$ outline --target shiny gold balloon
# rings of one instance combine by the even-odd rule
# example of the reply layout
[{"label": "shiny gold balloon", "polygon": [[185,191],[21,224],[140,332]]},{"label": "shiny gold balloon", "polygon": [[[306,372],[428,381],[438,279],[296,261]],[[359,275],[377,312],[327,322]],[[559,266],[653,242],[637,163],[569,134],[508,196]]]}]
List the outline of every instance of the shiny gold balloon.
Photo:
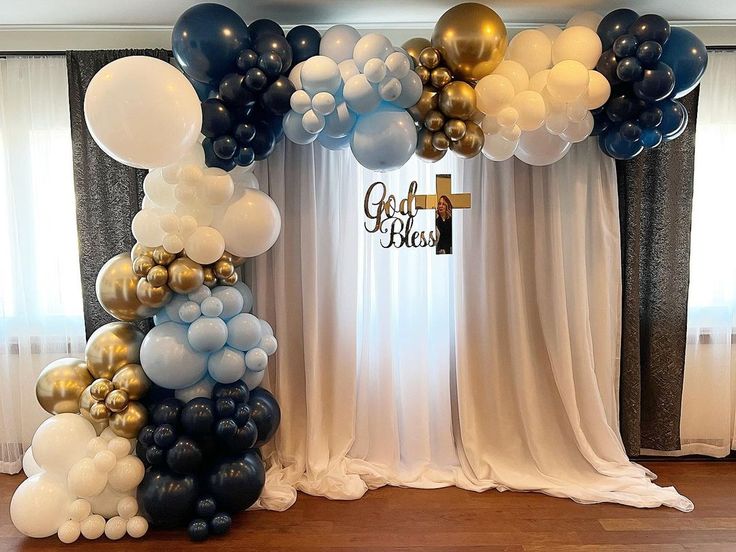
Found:
[{"label": "shiny gold balloon", "polygon": [[433,110],[428,112],[424,120],[424,127],[433,132],[439,131],[443,126],[445,122],[445,118],[441,112],[437,110]]},{"label": "shiny gold balloon", "polygon": [[231,286],[235,284],[238,280],[239,278],[237,273],[233,272],[231,275],[226,278],[220,278],[219,281],[222,285],[227,285]]},{"label": "shiny gold balloon", "polygon": [[225,260],[218,260],[213,266],[213,270],[215,275],[219,278],[223,279],[228,277],[235,272],[235,268],[232,262]]},{"label": "shiny gold balloon", "polygon": [[439,93],[435,90],[428,87],[424,87],[421,97],[416,104],[408,109],[414,121],[422,124],[428,112],[434,109],[435,111],[438,107]]},{"label": "shiny gold balloon", "polygon": [[173,295],[169,287],[165,285],[155,287],[145,278],[141,278],[138,283],[137,288],[137,298],[146,306],[159,309],[164,306],[172,299]]},{"label": "shiny gold balloon", "polygon": [[148,413],[146,408],[138,402],[134,401],[128,404],[128,407],[120,412],[114,413],[110,416],[109,427],[113,430],[116,435],[129,439],[135,438],[143,427],[147,424],[148,418]]},{"label": "shiny gold balloon", "polygon": [[134,274],[140,277],[145,277],[152,268],[156,266],[154,261],[152,257],[148,255],[141,255],[143,256],[134,257],[132,267]]},{"label": "shiny gold balloon", "polygon": [[98,401],[91,397],[89,385],[83,392],[79,400],[79,413],[92,424],[99,435],[106,426],[107,428],[108,422],[107,417],[100,420],[93,418],[90,412],[92,408]]},{"label": "shiny gold balloon", "polygon": [[110,411],[105,405],[104,401],[97,401],[92,404],[89,410],[90,415],[92,419],[98,422],[107,419],[110,415]]},{"label": "shiny gold balloon", "polygon": [[466,134],[459,140],[450,143],[450,148],[457,156],[464,158],[470,158],[474,157],[480,153],[484,144],[484,135],[480,126],[470,121],[466,121]]},{"label": "shiny gold balloon", "polygon": [[445,123],[444,128],[444,132],[450,140],[455,141],[460,140],[466,133],[467,128],[465,122],[461,120],[457,119],[451,119]]},{"label": "shiny gold balloon", "polygon": [[230,260],[236,268],[243,265],[246,261],[246,257],[241,257],[227,253],[230,257]]},{"label": "shiny gold balloon", "polygon": [[156,310],[142,304],[137,297],[136,290],[139,277],[133,271],[132,262],[128,253],[121,253],[107,261],[98,274],[96,282],[96,294],[99,302],[105,311],[117,319],[124,321],[132,321],[152,317]]},{"label": "shiny gold balloon", "polygon": [[441,151],[445,151],[449,148],[450,140],[444,132],[441,131],[432,133],[432,144],[437,150]]},{"label": "shiny gold balloon", "polygon": [[90,393],[93,399],[100,401],[104,401],[106,397],[114,388],[113,384],[109,379],[103,378],[99,378],[92,382],[90,389]]},{"label": "shiny gold balloon", "polygon": [[151,382],[139,364],[129,364],[117,372],[113,377],[112,382],[115,388],[127,392],[129,400],[138,400],[145,396],[151,386]]},{"label": "shiny gold balloon", "polygon": [[163,248],[163,246],[159,246],[154,249],[153,254],[153,259],[157,264],[167,266],[177,258],[177,254],[170,253]]},{"label": "shiny gold balloon", "polygon": [[455,78],[471,82],[476,82],[493,71],[502,62],[508,43],[506,27],[496,12],[484,5],[477,3],[463,3],[453,7],[444,13],[435,25],[431,41],[433,47],[438,49]]},{"label": "shiny gold balloon", "polygon": [[430,70],[422,66],[418,66],[415,71],[420,78],[423,85],[429,84],[431,74]]},{"label": "shiny gold balloon", "polygon": [[155,248],[148,247],[136,242],[136,243],[131,250],[131,259],[134,260],[138,257],[143,256],[147,256],[152,257],[153,249]]},{"label": "shiny gold balloon", "polygon": [[213,269],[209,267],[205,267],[203,270],[204,281],[204,285],[210,288],[217,286],[217,278],[214,273]]},{"label": "shiny gold balloon", "polygon": [[462,119],[468,119],[472,116],[476,109],[476,99],[475,90],[468,83],[460,81],[453,81],[440,90],[439,99],[439,107],[443,114],[449,118]]},{"label": "shiny gold balloon", "polygon": [[448,68],[444,67],[437,67],[431,71],[430,79],[431,85],[438,89],[441,89],[452,81],[452,75]]},{"label": "shiny gold balloon", "polygon": [[434,48],[430,47],[427,47],[420,52],[419,57],[420,64],[428,69],[432,70],[439,65],[441,61],[440,52]]},{"label": "shiny gold balloon", "polygon": [[124,390],[116,389],[109,393],[105,399],[105,405],[110,412],[115,413],[120,412],[128,406],[129,402],[128,394]]},{"label": "shiny gold balloon", "polygon": [[143,333],[132,324],[120,322],[114,322],[102,326],[92,334],[88,340],[85,352],[87,367],[93,377],[111,379],[117,371],[129,364],[139,362],[140,347],[144,337]]},{"label": "shiny gold balloon", "polygon": [[168,279],[168,271],[165,266],[161,265],[156,265],[149,270],[146,276],[147,279],[150,284],[155,287],[159,287],[165,285]]},{"label": "shiny gold balloon", "polygon": [[446,152],[435,148],[432,142],[433,133],[427,129],[422,129],[419,133],[415,154],[422,160],[430,162],[436,162],[443,158]]},{"label": "shiny gold balloon", "polygon": [[188,258],[183,257],[175,260],[169,265],[168,270],[169,276],[168,285],[175,293],[184,294],[188,294],[197,290],[204,283],[204,274],[202,266]]},{"label": "shiny gold balloon", "polygon": [[79,409],[79,399],[85,389],[92,381],[92,376],[89,372],[84,361],[74,358],[63,358],[53,362],[46,366],[39,376],[36,383],[36,396],[39,403],[46,411],[53,414],[68,413],[77,413]]},{"label": "shiny gold balloon", "polygon": [[416,37],[408,40],[401,46],[413,60],[415,65],[416,66],[421,65],[419,61],[419,55],[423,49],[431,46],[430,42],[428,39],[420,37]]}]

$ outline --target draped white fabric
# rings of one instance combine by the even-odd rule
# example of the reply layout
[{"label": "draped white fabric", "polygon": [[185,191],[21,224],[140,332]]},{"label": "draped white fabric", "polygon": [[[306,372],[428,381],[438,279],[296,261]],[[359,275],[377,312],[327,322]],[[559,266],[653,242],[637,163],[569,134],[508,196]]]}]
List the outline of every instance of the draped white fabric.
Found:
[{"label": "draped white fabric", "polygon": [[[666,505],[687,511],[693,505],[672,488],[660,488],[651,482],[652,474],[628,461],[618,435],[618,355],[621,282],[615,168],[592,141],[577,146],[563,161],[550,168],[531,168],[515,160],[497,164],[478,159],[462,163],[451,157],[433,166],[413,160],[399,171],[384,175],[360,169],[348,152],[327,152],[318,146],[281,145],[258,171],[261,188],[272,196],[283,213],[282,236],[273,249],[250,265],[258,315],[274,324],[281,348],[268,370],[268,385],[279,397],[284,417],[269,459],[273,462],[260,506],[280,510],[293,504],[296,489],[337,499],[357,499],[368,489],[388,484],[421,487],[457,486],[477,491],[493,488],[538,491],[583,502],[613,502],[643,507]],[[454,212],[455,256],[436,256],[433,249],[382,249],[379,235],[364,231],[363,196],[370,183],[381,179],[400,200],[412,180],[418,180],[420,193],[433,190],[436,173],[452,173],[454,190],[473,192],[473,209]],[[418,213],[414,230],[433,229],[432,214]]]},{"label": "draped white fabric", "polygon": [[57,358],[82,355],[84,345],[84,335],[74,199],[66,67],[64,57],[10,58],[0,60],[0,257],[4,261],[0,274],[0,472],[12,473],[20,470],[23,450],[29,445],[34,431],[46,415],[35,400],[35,379],[47,363]]}]

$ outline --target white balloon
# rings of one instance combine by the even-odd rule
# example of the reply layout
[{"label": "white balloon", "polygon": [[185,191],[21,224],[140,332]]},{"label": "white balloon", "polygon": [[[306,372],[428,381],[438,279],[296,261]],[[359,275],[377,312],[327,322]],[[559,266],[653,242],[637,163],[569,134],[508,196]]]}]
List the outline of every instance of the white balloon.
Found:
[{"label": "white balloon", "polygon": [[577,143],[583,141],[589,136],[593,129],[594,121],[592,114],[587,111],[585,117],[579,122],[571,122],[563,132],[561,133],[560,138],[572,143]]},{"label": "white balloon", "polygon": [[69,517],[75,521],[80,522],[87,518],[91,513],[91,506],[88,500],[82,499],[78,499],[73,501],[69,508]]},{"label": "white balloon", "polygon": [[522,131],[530,131],[535,130],[543,125],[546,117],[546,106],[542,95],[537,92],[530,90],[526,90],[516,95],[510,105],[518,111],[518,119],[517,123]]},{"label": "white balloon", "polygon": [[303,88],[301,80],[301,71],[303,67],[305,62],[303,61],[293,66],[289,73],[289,79],[297,90],[299,90]]},{"label": "white balloon", "polygon": [[325,92],[320,92],[315,94],[311,101],[312,109],[319,114],[325,116],[330,115],[334,111],[336,104],[335,97],[331,93]]},{"label": "white balloon", "polygon": [[219,168],[208,168],[204,173],[202,181],[200,185],[203,197],[211,204],[216,205],[220,205],[228,201],[232,196],[234,188],[234,182],[227,172]]},{"label": "white balloon", "polygon": [[97,453],[93,458],[95,468],[101,472],[106,473],[113,469],[117,461],[117,457],[113,451],[109,450],[104,450]]},{"label": "white balloon", "polygon": [[567,22],[566,27],[582,26],[590,29],[596,32],[600,23],[603,18],[601,14],[591,11],[585,11],[575,15]]},{"label": "white balloon", "polygon": [[351,131],[355,124],[357,119],[356,115],[348,108],[347,103],[343,101],[338,104],[333,112],[325,118],[325,125],[323,132],[328,136],[334,138],[341,138],[347,135]]},{"label": "white balloon", "polygon": [[480,79],[477,84],[475,89],[478,109],[487,115],[497,115],[502,108],[508,106],[513,99],[516,92],[513,84],[509,78],[503,75],[497,74],[491,74]]},{"label": "white balloon", "polygon": [[548,77],[550,70],[546,69],[536,73],[530,77],[528,88],[533,91],[537,92],[541,94],[544,90],[546,86]]},{"label": "white balloon", "polygon": [[125,520],[119,516],[114,516],[107,521],[105,528],[105,536],[111,540],[118,540],[122,538],[126,534],[127,524]]},{"label": "white balloon", "polygon": [[317,136],[307,131],[302,123],[303,115],[291,109],[283,118],[282,125],[285,136],[292,142],[303,145],[308,144],[316,140]]},{"label": "white balloon", "polygon": [[352,58],[339,62],[338,66],[343,82],[347,82],[350,78],[356,75],[360,74],[360,71]]},{"label": "white balloon", "polygon": [[517,143],[521,135],[522,131],[518,124],[510,127],[501,128],[499,135],[505,140],[510,142]]},{"label": "white balloon", "polygon": [[[129,456],[119,459],[112,471],[108,475],[109,486],[116,492],[125,493],[134,489],[138,486],[143,479],[145,472],[145,468],[141,460],[134,456]],[[117,508],[117,501],[115,504]]]},{"label": "white balloon", "polygon": [[566,28],[555,40],[552,49],[552,57],[553,63],[557,64],[563,61],[572,60],[580,62],[588,69],[593,69],[596,65],[602,53],[602,43],[596,32],[587,27],[579,26]]},{"label": "white balloon", "polygon": [[204,162],[198,164],[188,163],[190,164],[180,163],[180,168],[177,181],[181,183],[185,183],[197,186],[204,175],[203,169]]},{"label": "white balloon", "polygon": [[393,103],[399,107],[408,108],[417,103],[421,96],[423,90],[423,86],[420,78],[414,71],[410,71],[407,75],[399,80],[401,87],[401,92],[398,98]]},{"label": "white balloon", "polygon": [[385,64],[389,74],[398,79],[404,78],[411,70],[411,64],[410,59],[404,52],[397,51],[390,54],[385,60]]},{"label": "white balloon", "polygon": [[131,448],[130,441],[122,437],[114,437],[108,444],[108,449],[115,454],[116,458],[119,459],[124,457],[130,454]]},{"label": "white balloon", "polygon": [[105,473],[97,469],[92,458],[85,457],[73,465],[69,471],[67,479],[67,485],[70,492],[79,497],[88,498],[97,495],[102,492],[107,484],[107,477]]},{"label": "white balloon", "polygon": [[41,424],[35,434],[32,441],[33,455],[38,465],[44,470],[66,476],[70,468],[78,461],[85,457],[88,442],[97,435],[93,425],[78,414],[64,413],[50,417]]},{"label": "white balloon", "polygon": [[353,27],[346,25],[335,25],[327,30],[323,35],[320,42],[319,54],[330,58],[339,63],[353,57],[354,48],[361,37],[359,32]]},{"label": "white balloon", "polygon": [[176,201],[172,187],[163,177],[161,169],[154,169],[147,174],[144,180],[144,193],[156,204],[161,207],[173,207]]},{"label": "white balloon", "polygon": [[184,247],[184,243],[180,236],[176,234],[166,234],[162,240],[162,244],[165,250],[170,253],[177,254],[181,252]]},{"label": "white balloon", "polygon": [[79,521],[67,520],[59,528],[57,534],[60,541],[65,544],[70,544],[78,540],[81,532]]},{"label": "white balloon", "polygon": [[392,77],[388,77],[379,84],[379,94],[384,101],[394,101],[398,99],[401,93],[401,85],[398,79]]},{"label": "white balloon", "polygon": [[549,165],[558,161],[569,151],[571,144],[548,132],[545,127],[541,128],[531,132],[526,132],[522,134],[515,154],[518,159],[530,165],[539,166]]},{"label": "white balloon", "polygon": [[503,60],[494,71],[492,75],[498,75],[506,77],[512,84],[514,88],[514,92],[518,93],[527,89],[529,82],[529,76],[523,65],[515,61],[509,60]]},{"label": "white balloon", "polygon": [[272,355],[276,352],[278,345],[276,338],[272,335],[263,335],[258,345],[258,347],[264,351],[268,356]]},{"label": "white balloon", "polygon": [[22,463],[23,471],[27,477],[31,477],[43,471],[41,467],[37,464],[33,456],[32,447],[29,447],[27,451],[23,455]]},{"label": "white balloon", "polygon": [[100,433],[99,437],[100,437],[105,440],[108,444],[111,440],[117,436],[113,430],[113,429],[108,426]]},{"label": "white balloon", "polygon": [[96,514],[92,514],[80,523],[81,534],[87,539],[94,540],[101,537],[104,532],[106,523],[103,516]]},{"label": "white balloon", "polygon": [[589,73],[589,83],[587,93],[587,108],[590,110],[596,109],[604,105],[609,98],[611,91],[611,87],[609,82],[602,74],[597,71],[591,70]]},{"label": "white balloon", "polygon": [[481,127],[485,135],[496,134],[500,131],[501,127],[498,123],[496,117],[492,116],[486,116],[481,123]]},{"label": "white balloon", "polygon": [[140,516],[135,516],[128,520],[126,528],[128,535],[134,538],[140,538],[144,536],[147,532],[148,528],[148,522],[144,517]]},{"label": "white balloon", "polygon": [[279,235],[281,226],[281,219],[279,211],[276,205],[268,195],[257,190],[248,189],[239,200],[229,205],[222,218],[216,221],[215,228],[220,231],[224,239],[227,251],[235,255],[243,257],[251,257],[259,255],[268,250],[275,242]]},{"label": "white balloon", "polygon": [[566,112],[560,111],[551,111],[548,115],[546,121],[546,127],[549,132],[556,135],[560,135],[566,129],[569,124],[569,120]]},{"label": "white balloon", "polygon": [[562,30],[561,28],[555,25],[547,24],[542,26],[537,29],[538,30],[546,35],[551,42],[554,42],[559,35],[561,34]]},{"label": "white balloon", "polygon": [[290,105],[292,110],[300,114],[303,114],[311,108],[311,97],[306,91],[302,90],[297,90],[290,96]]},{"label": "white balloon", "polygon": [[508,47],[507,58],[513,61],[519,62],[526,70],[528,75],[532,75],[551,66],[552,43],[545,33],[535,29],[529,29],[520,32],[512,39]]},{"label": "white balloon", "polygon": [[197,141],[201,130],[202,116],[199,99],[194,89],[183,74],[167,62],[147,56],[129,56],[115,60],[104,67],[92,78],[85,95],[84,110],[88,128],[94,139],[107,154],[124,164],[135,167],[152,169],[169,165],[180,159]]},{"label": "white balloon", "polygon": [[156,247],[162,244],[165,233],[161,228],[159,215],[152,209],[147,209],[143,208],[134,217],[131,225],[133,235],[140,244],[149,247]]},{"label": "white balloon", "polygon": [[187,256],[196,262],[204,265],[213,263],[222,257],[225,250],[225,241],[220,232],[213,228],[208,226],[200,226],[185,240],[185,248]]},{"label": "white balloon", "polygon": [[500,110],[497,115],[496,119],[498,123],[501,127],[513,127],[517,122],[519,118],[519,113],[514,107],[508,106]]},{"label": "white balloon", "polygon": [[131,518],[137,514],[139,509],[137,501],[135,497],[131,496],[128,496],[123,498],[118,502],[117,507],[117,511],[120,517],[127,520]]},{"label": "white balloon", "polygon": [[373,58],[366,61],[363,71],[368,81],[374,84],[380,83],[387,75],[387,70],[386,65],[383,60],[377,58]]},{"label": "white balloon", "polygon": [[547,89],[553,98],[559,101],[567,103],[573,102],[587,91],[589,82],[589,73],[583,64],[578,61],[572,60],[566,60],[555,64],[548,76],[547,85]]},{"label": "white balloon", "polygon": [[337,63],[332,59],[326,56],[319,55],[311,57],[305,61],[301,71],[301,83],[304,90],[311,96],[315,95],[319,92],[326,92],[333,94],[337,92],[341,83],[341,75]]},{"label": "white balloon", "polygon": [[583,98],[583,101],[578,100],[575,102],[567,104],[566,108],[566,112],[568,119],[572,122],[578,123],[582,121],[586,116],[588,112],[586,105],[586,98]]},{"label": "white balloon", "polygon": [[483,155],[487,158],[493,161],[505,161],[513,156],[517,146],[518,141],[511,142],[505,139],[499,134],[486,134],[484,144],[482,151]]},{"label": "white balloon", "polygon": [[345,84],[343,91],[343,95],[349,107],[358,114],[364,114],[374,110],[380,103],[381,99],[376,89],[368,80],[366,76],[362,74],[358,74],[349,79]]},{"label": "white balloon", "polygon": [[43,538],[56,534],[60,526],[66,521],[72,498],[61,480],[48,473],[39,473],[22,482],[13,495],[10,505],[10,512],[11,520],[18,531],[27,536],[35,538]]},{"label": "white balloon", "polygon": [[370,59],[377,58],[384,62],[390,54],[394,52],[393,46],[388,38],[383,35],[376,33],[369,33],[362,37],[355,45],[352,56],[359,70],[363,71],[366,64]]},{"label": "white balloon", "polygon": [[160,216],[159,221],[160,226],[163,231],[169,233],[176,233],[180,231],[179,222],[179,217],[174,214],[169,212]]},{"label": "white balloon", "polygon": [[325,117],[311,109],[302,116],[302,124],[304,128],[308,133],[313,134],[317,134],[322,131],[325,125]]}]

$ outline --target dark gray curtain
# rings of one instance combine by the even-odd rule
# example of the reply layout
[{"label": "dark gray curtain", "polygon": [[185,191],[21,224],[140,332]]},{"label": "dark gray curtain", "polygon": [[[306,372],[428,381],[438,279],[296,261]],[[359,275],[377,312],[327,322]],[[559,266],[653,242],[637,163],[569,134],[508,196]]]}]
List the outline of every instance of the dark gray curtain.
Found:
[{"label": "dark gray curtain", "polygon": [[690,241],[696,119],[699,88],[682,100],[690,114],[686,132],[676,140],[644,153],[630,161],[617,162],[621,227],[623,274],[623,310],[620,389],[620,419],[622,438],[628,454],[636,457],[642,448],[661,450],[675,450],[680,448],[680,417],[686,342]]},{"label": "dark gray curtain", "polygon": [[119,58],[134,55],[146,55],[168,61],[170,54],[165,50],[103,50],[99,51],[69,51],[66,55],[68,78],[77,219],[84,313],[87,336],[100,326],[113,320],[96,301],[95,282],[98,271],[107,260],[118,253],[130,250],[133,244],[130,224],[143,198],[143,180],[147,171],[130,168],[115,161],[100,149],[89,134],[84,117],[84,98],[87,87],[93,76],[105,65]]}]

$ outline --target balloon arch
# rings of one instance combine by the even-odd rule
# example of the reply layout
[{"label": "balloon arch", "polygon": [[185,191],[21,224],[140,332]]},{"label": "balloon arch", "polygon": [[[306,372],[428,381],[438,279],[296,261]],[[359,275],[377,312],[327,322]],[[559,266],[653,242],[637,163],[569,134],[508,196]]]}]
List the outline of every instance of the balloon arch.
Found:
[{"label": "balloon arch", "polygon": [[[22,465],[29,478],[18,487],[11,501],[11,518],[18,531],[35,538],[56,534],[65,543],[79,539],[142,537],[149,527],[185,527],[194,541],[228,532],[234,514],[256,504],[266,480],[261,446],[272,438],[281,420],[278,402],[260,384],[277,343],[272,327],[252,314],[253,295],[235,270],[245,259],[262,254],[275,243],[281,228],[280,212],[269,196],[258,189],[253,162],[266,159],[283,136],[298,144],[319,143],[331,151],[349,148],[359,164],[379,172],[399,168],[413,156],[434,163],[450,153],[465,159],[481,154],[495,162],[515,157],[532,165],[548,165],[561,159],[574,143],[596,134],[603,153],[622,160],[676,138],[686,129],[687,111],[678,100],[698,85],[708,61],[704,44],[688,30],[673,28],[660,16],[619,9],[604,16],[591,12],[577,14],[562,28],[549,24],[520,32],[509,42],[503,20],[489,7],[474,3],[458,4],[437,21],[431,39],[414,38],[398,47],[382,34],[364,34],[347,25],[332,26],[323,34],[302,24],[285,33],[276,22],[262,18],[248,25],[228,7],[207,3],[193,6],[181,15],[173,29],[173,53],[180,69],[157,59],[133,56],[111,62],[92,79],[85,96],[85,117],[93,138],[108,155],[129,166],[148,169],[143,205],[132,221],[135,248],[110,258],[97,277],[97,298],[117,321],[99,328],[89,339],[84,359],[62,359],[49,365],[37,379],[37,400],[52,416],[38,428]],[[145,336],[132,322],[151,317],[156,325]]]}]

